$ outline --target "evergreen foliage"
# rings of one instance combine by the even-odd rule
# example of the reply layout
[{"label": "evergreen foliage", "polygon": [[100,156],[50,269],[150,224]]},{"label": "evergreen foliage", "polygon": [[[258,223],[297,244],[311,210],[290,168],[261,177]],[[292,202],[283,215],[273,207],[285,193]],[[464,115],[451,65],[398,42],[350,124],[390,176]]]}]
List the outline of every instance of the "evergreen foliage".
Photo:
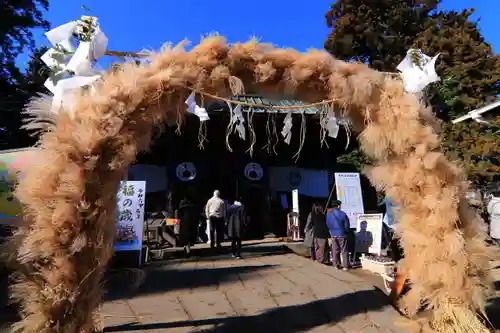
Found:
[{"label": "evergreen foliage", "polygon": [[[431,105],[435,113],[442,121],[442,147],[449,157],[462,163],[471,180],[478,182],[490,180],[499,173],[498,148],[500,142],[496,127],[488,128],[471,120],[457,125],[452,125],[450,120],[497,99],[500,94],[500,56],[494,53],[491,45],[486,42],[478,27],[478,22],[470,20],[475,9],[466,9],[460,12],[438,10],[439,0],[410,1],[406,0],[337,0],[326,14],[326,22],[332,29],[324,47],[336,57],[343,60],[363,62],[380,71],[396,72],[396,66],[404,57],[409,48],[418,48],[430,56],[440,53],[435,69],[443,80],[429,86],[425,93],[425,100]],[[362,166],[370,162],[359,150],[340,157],[344,161],[349,160],[356,165]]]},{"label": "evergreen foliage", "polygon": [[[14,0],[2,0],[0,4],[0,88],[2,94],[0,101],[0,149],[6,149],[29,146],[34,141],[25,130],[20,130],[22,116],[21,112],[27,100],[37,92],[44,91],[44,83],[47,73],[41,70],[44,65],[39,58],[44,49],[36,50],[35,42],[33,34],[33,29],[49,29],[49,24],[43,17],[43,12],[48,9],[48,0],[30,0],[26,1]],[[34,54],[25,72],[19,67],[17,61],[19,55],[27,52]]]}]

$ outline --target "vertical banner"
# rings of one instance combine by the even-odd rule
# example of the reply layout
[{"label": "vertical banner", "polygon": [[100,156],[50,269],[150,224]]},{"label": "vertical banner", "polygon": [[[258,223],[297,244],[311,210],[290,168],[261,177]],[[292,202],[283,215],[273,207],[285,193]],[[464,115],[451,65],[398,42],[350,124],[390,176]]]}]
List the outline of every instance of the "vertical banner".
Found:
[{"label": "vertical banner", "polygon": [[292,210],[293,212],[298,214],[299,212],[299,194],[298,189],[294,189],[292,192]]},{"label": "vertical banner", "polygon": [[361,214],[357,216],[356,239],[356,252],[361,253],[369,253],[377,255],[380,255],[382,250],[383,214]]},{"label": "vertical banner", "polygon": [[337,197],[342,203],[342,209],[348,216],[350,220],[350,228],[356,228],[357,224],[357,215],[364,213],[364,209],[362,195],[359,173],[335,173],[335,182]]},{"label": "vertical banner", "polygon": [[114,248],[115,251],[139,251],[139,265],[141,264],[142,252],[143,225],[144,223],[144,212],[146,185],[146,181],[122,181],[117,196],[117,217],[116,232]]}]

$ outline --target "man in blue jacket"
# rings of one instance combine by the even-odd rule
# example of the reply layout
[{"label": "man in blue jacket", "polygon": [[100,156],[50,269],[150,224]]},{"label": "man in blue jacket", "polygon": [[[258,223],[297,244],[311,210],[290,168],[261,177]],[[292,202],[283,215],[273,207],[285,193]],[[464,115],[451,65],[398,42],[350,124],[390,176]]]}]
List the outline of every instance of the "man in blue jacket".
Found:
[{"label": "man in blue jacket", "polygon": [[326,221],[332,240],[332,256],[333,266],[339,269],[342,267],[345,272],[349,268],[348,255],[347,236],[350,229],[350,222],[346,213],[341,210],[341,202],[337,200],[332,204],[333,208],[327,215]]}]

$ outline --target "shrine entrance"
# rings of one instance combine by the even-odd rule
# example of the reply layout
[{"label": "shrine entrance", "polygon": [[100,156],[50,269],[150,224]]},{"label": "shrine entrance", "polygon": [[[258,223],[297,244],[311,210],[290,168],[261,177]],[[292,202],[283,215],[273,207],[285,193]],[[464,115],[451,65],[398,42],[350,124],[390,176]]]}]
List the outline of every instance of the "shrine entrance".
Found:
[{"label": "shrine entrance", "polygon": [[[311,51],[305,54],[289,49],[277,49],[252,41],[229,46],[221,36],[206,38],[189,52],[180,46],[153,56],[149,64],[126,63],[106,74],[94,89],[82,90],[75,94],[74,110],[59,110],[54,128],[41,138],[38,163],[28,166],[16,192],[23,205],[23,216],[26,226],[19,229],[13,243],[19,269],[13,289],[13,298],[21,303],[23,318],[16,326],[22,332],[92,332],[95,324],[93,315],[101,300],[102,290],[101,280],[111,255],[115,232],[116,189],[139,152],[149,149],[154,132],[165,124],[181,124],[188,112],[204,117],[202,110],[210,99],[224,100],[229,104],[235,127],[240,129],[241,117],[230,98],[247,90],[258,92],[264,96],[291,96],[313,106],[327,106],[327,115],[349,120],[351,130],[357,133],[362,149],[376,161],[368,173],[372,182],[401,206],[398,225],[405,256],[398,269],[405,272],[413,287],[401,301],[401,308],[416,321],[417,330],[445,332],[487,332],[477,313],[482,313],[488,285],[489,256],[480,222],[463,199],[466,189],[462,172],[440,152],[434,118],[415,95],[407,93],[399,79],[370,69],[364,64],[340,62],[324,51]],[[423,303],[428,306],[427,316],[418,318],[417,313]],[[196,102],[186,110],[186,101],[191,95]]]},{"label": "shrine entrance", "polygon": [[[242,201],[249,216],[248,229],[244,237],[248,239],[259,239],[267,236],[286,237],[286,214],[291,206],[291,192],[304,182],[308,183],[309,188],[304,194],[308,196],[307,204],[301,207],[304,223],[314,200],[326,204],[333,184],[328,183],[328,173],[334,171],[337,157],[348,149],[352,149],[353,145],[349,145],[348,131],[343,127],[338,130],[335,136],[322,133],[323,128],[321,123],[326,114],[326,109],[319,107],[302,108],[290,111],[287,106],[305,104],[298,101],[268,99],[255,95],[246,95],[232,96],[233,100],[264,104],[269,107],[256,110],[247,106],[241,107],[245,123],[246,135],[243,140],[237,131],[230,132],[231,118],[227,104],[216,100],[208,103],[206,109],[211,121],[203,123],[194,115],[188,114],[184,119],[181,126],[170,126],[155,137],[150,150],[144,154],[140,154],[133,169],[152,165],[163,168],[167,181],[161,193],[148,193],[152,203],[147,205],[147,211],[157,209],[166,209],[172,217],[180,201],[188,193],[201,210],[216,188],[221,192],[221,197],[231,205],[236,198]],[[282,132],[282,125],[289,113],[292,123],[287,143]],[[276,167],[290,173],[290,176],[286,176],[280,181],[270,182],[271,172],[276,176]],[[287,194],[289,206],[281,206],[281,196]],[[146,180],[155,183],[154,178],[137,178],[131,171],[128,176],[134,176],[134,180]],[[321,177],[307,178],[309,174],[316,171],[321,172]],[[315,182],[322,182],[318,186],[322,190],[311,191],[315,186]],[[286,210],[283,215],[275,212],[281,210]]]}]

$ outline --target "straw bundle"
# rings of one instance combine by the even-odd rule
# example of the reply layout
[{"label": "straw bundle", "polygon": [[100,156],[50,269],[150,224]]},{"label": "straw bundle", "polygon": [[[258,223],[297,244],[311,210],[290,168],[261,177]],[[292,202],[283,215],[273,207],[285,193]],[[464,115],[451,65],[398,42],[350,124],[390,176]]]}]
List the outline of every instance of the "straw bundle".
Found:
[{"label": "straw bundle", "polygon": [[[94,326],[93,315],[102,297],[101,278],[111,254],[115,228],[116,187],[138,152],[148,149],[153,131],[165,123],[180,123],[186,111],[184,103],[192,88],[223,97],[229,97],[235,82],[242,82],[245,88],[270,97],[292,96],[306,102],[333,100],[340,110],[346,110],[364,150],[378,161],[369,174],[374,184],[400,204],[401,241],[405,252],[403,266],[414,287],[401,304],[413,316],[424,300],[432,314],[418,326],[426,331],[461,332],[484,306],[484,297],[489,285],[487,260],[490,255],[482,242],[484,235],[480,221],[460,203],[466,188],[461,171],[438,151],[439,143],[429,111],[413,96],[404,92],[401,82],[360,64],[348,64],[335,59],[323,51],[309,51],[306,55],[290,49],[277,49],[252,41],[228,46],[222,37],[208,37],[188,53],[179,47],[156,54],[148,65],[128,63],[106,75],[93,93],[82,91],[76,101],[75,111],[71,115],[63,110],[58,113],[56,127],[42,137],[38,162],[29,166],[17,190],[17,195],[24,205],[24,226],[18,231],[15,257],[22,267],[13,286],[13,296],[22,303],[23,319],[14,327],[24,333],[91,332]],[[485,328],[480,324],[477,333]]]}]

